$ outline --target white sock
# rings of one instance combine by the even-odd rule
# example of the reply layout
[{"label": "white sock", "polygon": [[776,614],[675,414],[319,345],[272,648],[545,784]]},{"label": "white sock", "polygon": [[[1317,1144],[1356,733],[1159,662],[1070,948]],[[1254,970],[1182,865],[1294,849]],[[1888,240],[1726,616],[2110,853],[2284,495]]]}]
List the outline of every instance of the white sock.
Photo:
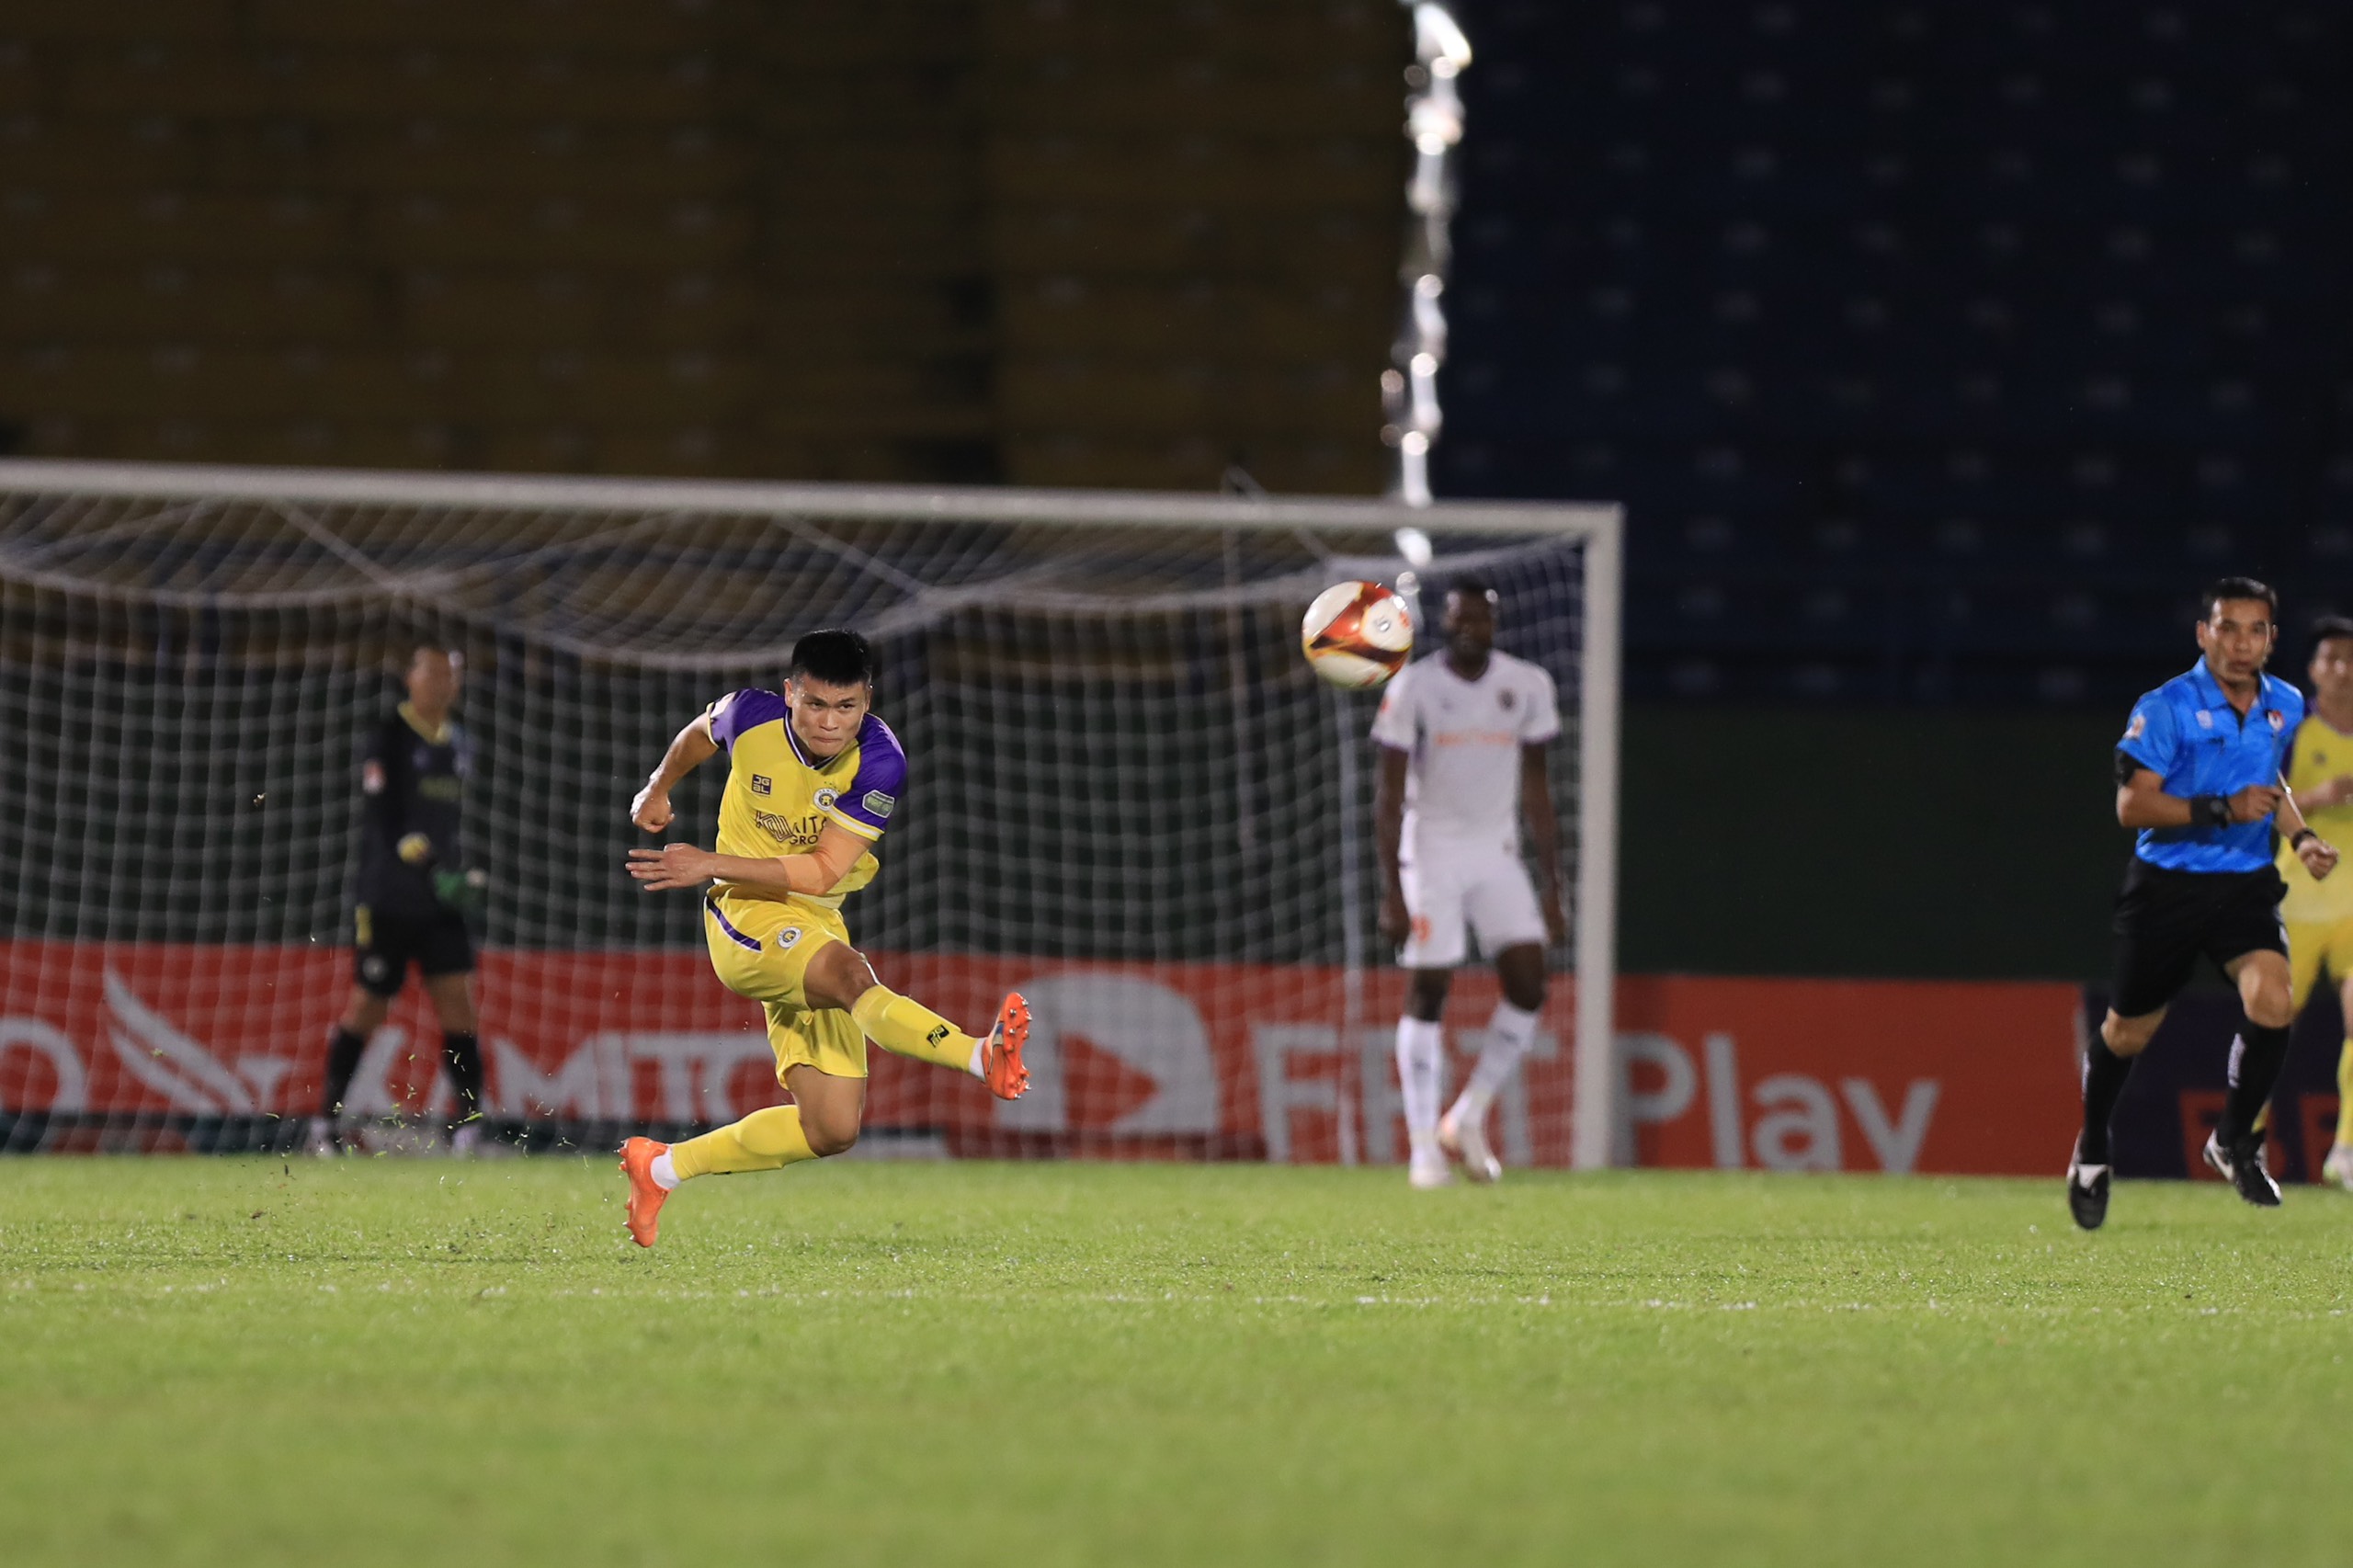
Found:
[{"label": "white sock", "polygon": [[1438,1119],[1443,1093],[1444,1061],[1441,1025],[1401,1016],[1397,1028],[1396,1052],[1403,1108],[1411,1146],[1415,1155],[1435,1154]]},{"label": "white sock", "polygon": [[670,1152],[665,1149],[650,1162],[649,1172],[656,1186],[665,1191],[676,1190],[683,1179],[676,1173]]},{"label": "white sock", "polygon": [[1485,1043],[1464,1090],[1455,1103],[1454,1112],[1459,1119],[1481,1120],[1529,1050],[1540,1019],[1537,1013],[1518,1008],[1506,1001],[1499,1002],[1489,1021]]},{"label": "white sock", "polygon": [[985,1078],[983,1063],[985,1042],[985,1039],[976,1040],[968,1066],[968,1072],[977,1078]]}]

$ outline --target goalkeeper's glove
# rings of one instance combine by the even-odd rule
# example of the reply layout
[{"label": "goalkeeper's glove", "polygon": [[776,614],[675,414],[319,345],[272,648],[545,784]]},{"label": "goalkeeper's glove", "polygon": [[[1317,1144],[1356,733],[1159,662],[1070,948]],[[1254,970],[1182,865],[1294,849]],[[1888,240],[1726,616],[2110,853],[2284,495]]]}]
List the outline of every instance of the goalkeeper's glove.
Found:
[{"label": "goalkeeper's glove", "polygon": [[465,870],[447,869],[436,871],[432,879],[436,896],[444,905],[463,915],[473,915],[481,910],[485,901],[488,878],[484,872],[477,869]]}]

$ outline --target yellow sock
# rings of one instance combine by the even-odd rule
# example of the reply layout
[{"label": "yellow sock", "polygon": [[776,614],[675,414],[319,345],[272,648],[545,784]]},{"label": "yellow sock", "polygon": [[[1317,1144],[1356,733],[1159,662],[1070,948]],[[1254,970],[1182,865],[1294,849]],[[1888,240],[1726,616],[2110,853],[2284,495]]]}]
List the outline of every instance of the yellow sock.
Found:
[{"label": "yellow sock", "polygon": [[2337,1071],[2337,1083],[2339,1090],[2339,1108],[2335,1142],[2339,1146],[2353,1147],[2353,1036],[2349,1036],[2343,1041]]},{"label": "yellow sock", "polygon": [[971,1072],[978,1041],[922,1005],[877,983],[866,991],[850,1009],[853,1019],[872,1041],[892,1052],[963,1072]]},{"label": "yellow sock", "polygon": [[673,1168],[682,1180],[695,1176],[768,1170],[816,1157],[802,1131],[799,1107],[788,1105],[759,1109],[735,1123],[672,1146],[669,1152]]}]

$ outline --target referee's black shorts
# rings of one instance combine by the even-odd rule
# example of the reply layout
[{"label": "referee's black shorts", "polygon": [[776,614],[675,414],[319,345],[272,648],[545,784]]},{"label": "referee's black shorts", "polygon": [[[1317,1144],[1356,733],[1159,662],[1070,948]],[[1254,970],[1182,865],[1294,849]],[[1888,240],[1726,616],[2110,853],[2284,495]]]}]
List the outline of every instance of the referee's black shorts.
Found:
[{"label": "referee's black shorts", "polygon": [[454,910],[438,908],[429,914],[409,915],[360,905],[356,912],[355,980],[373,995],[389,999],[401,992],[410,964],[415,961],[427,979],[473,971],[476,962],[471,932],[463,916]]},{"label": "referee's black shorts", "polygon": [[2201,955],[2220,966],[2256,950],[2287,953],[2287,942],[2278,908],[2286,887],[2275,867],[2243,872],[2191,872],[2157,868],[2134,856],[2116,903],[2113,926],[2117,943],[2109,995],[2111,1008],[2121,1017],[2141,1017],[2166,1006],[2188,983]]}]

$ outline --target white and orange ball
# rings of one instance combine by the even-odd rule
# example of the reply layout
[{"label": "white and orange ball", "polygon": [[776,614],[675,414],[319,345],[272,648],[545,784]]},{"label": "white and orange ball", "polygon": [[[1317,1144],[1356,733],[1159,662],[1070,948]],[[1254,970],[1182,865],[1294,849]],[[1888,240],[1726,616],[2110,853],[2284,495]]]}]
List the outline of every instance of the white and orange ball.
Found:
[{"label": "white and orange ball", "polygon": [[1411,653],[1414,636],[1412,615],[1405,601],[1391,588],[1374,582],[1348,581],[1329,587],[1316,597],[1304,616],[1301,644],[1311,666],[1324,681],[1346,689],[1366,689],[1382,685],[1405,665]]}]

